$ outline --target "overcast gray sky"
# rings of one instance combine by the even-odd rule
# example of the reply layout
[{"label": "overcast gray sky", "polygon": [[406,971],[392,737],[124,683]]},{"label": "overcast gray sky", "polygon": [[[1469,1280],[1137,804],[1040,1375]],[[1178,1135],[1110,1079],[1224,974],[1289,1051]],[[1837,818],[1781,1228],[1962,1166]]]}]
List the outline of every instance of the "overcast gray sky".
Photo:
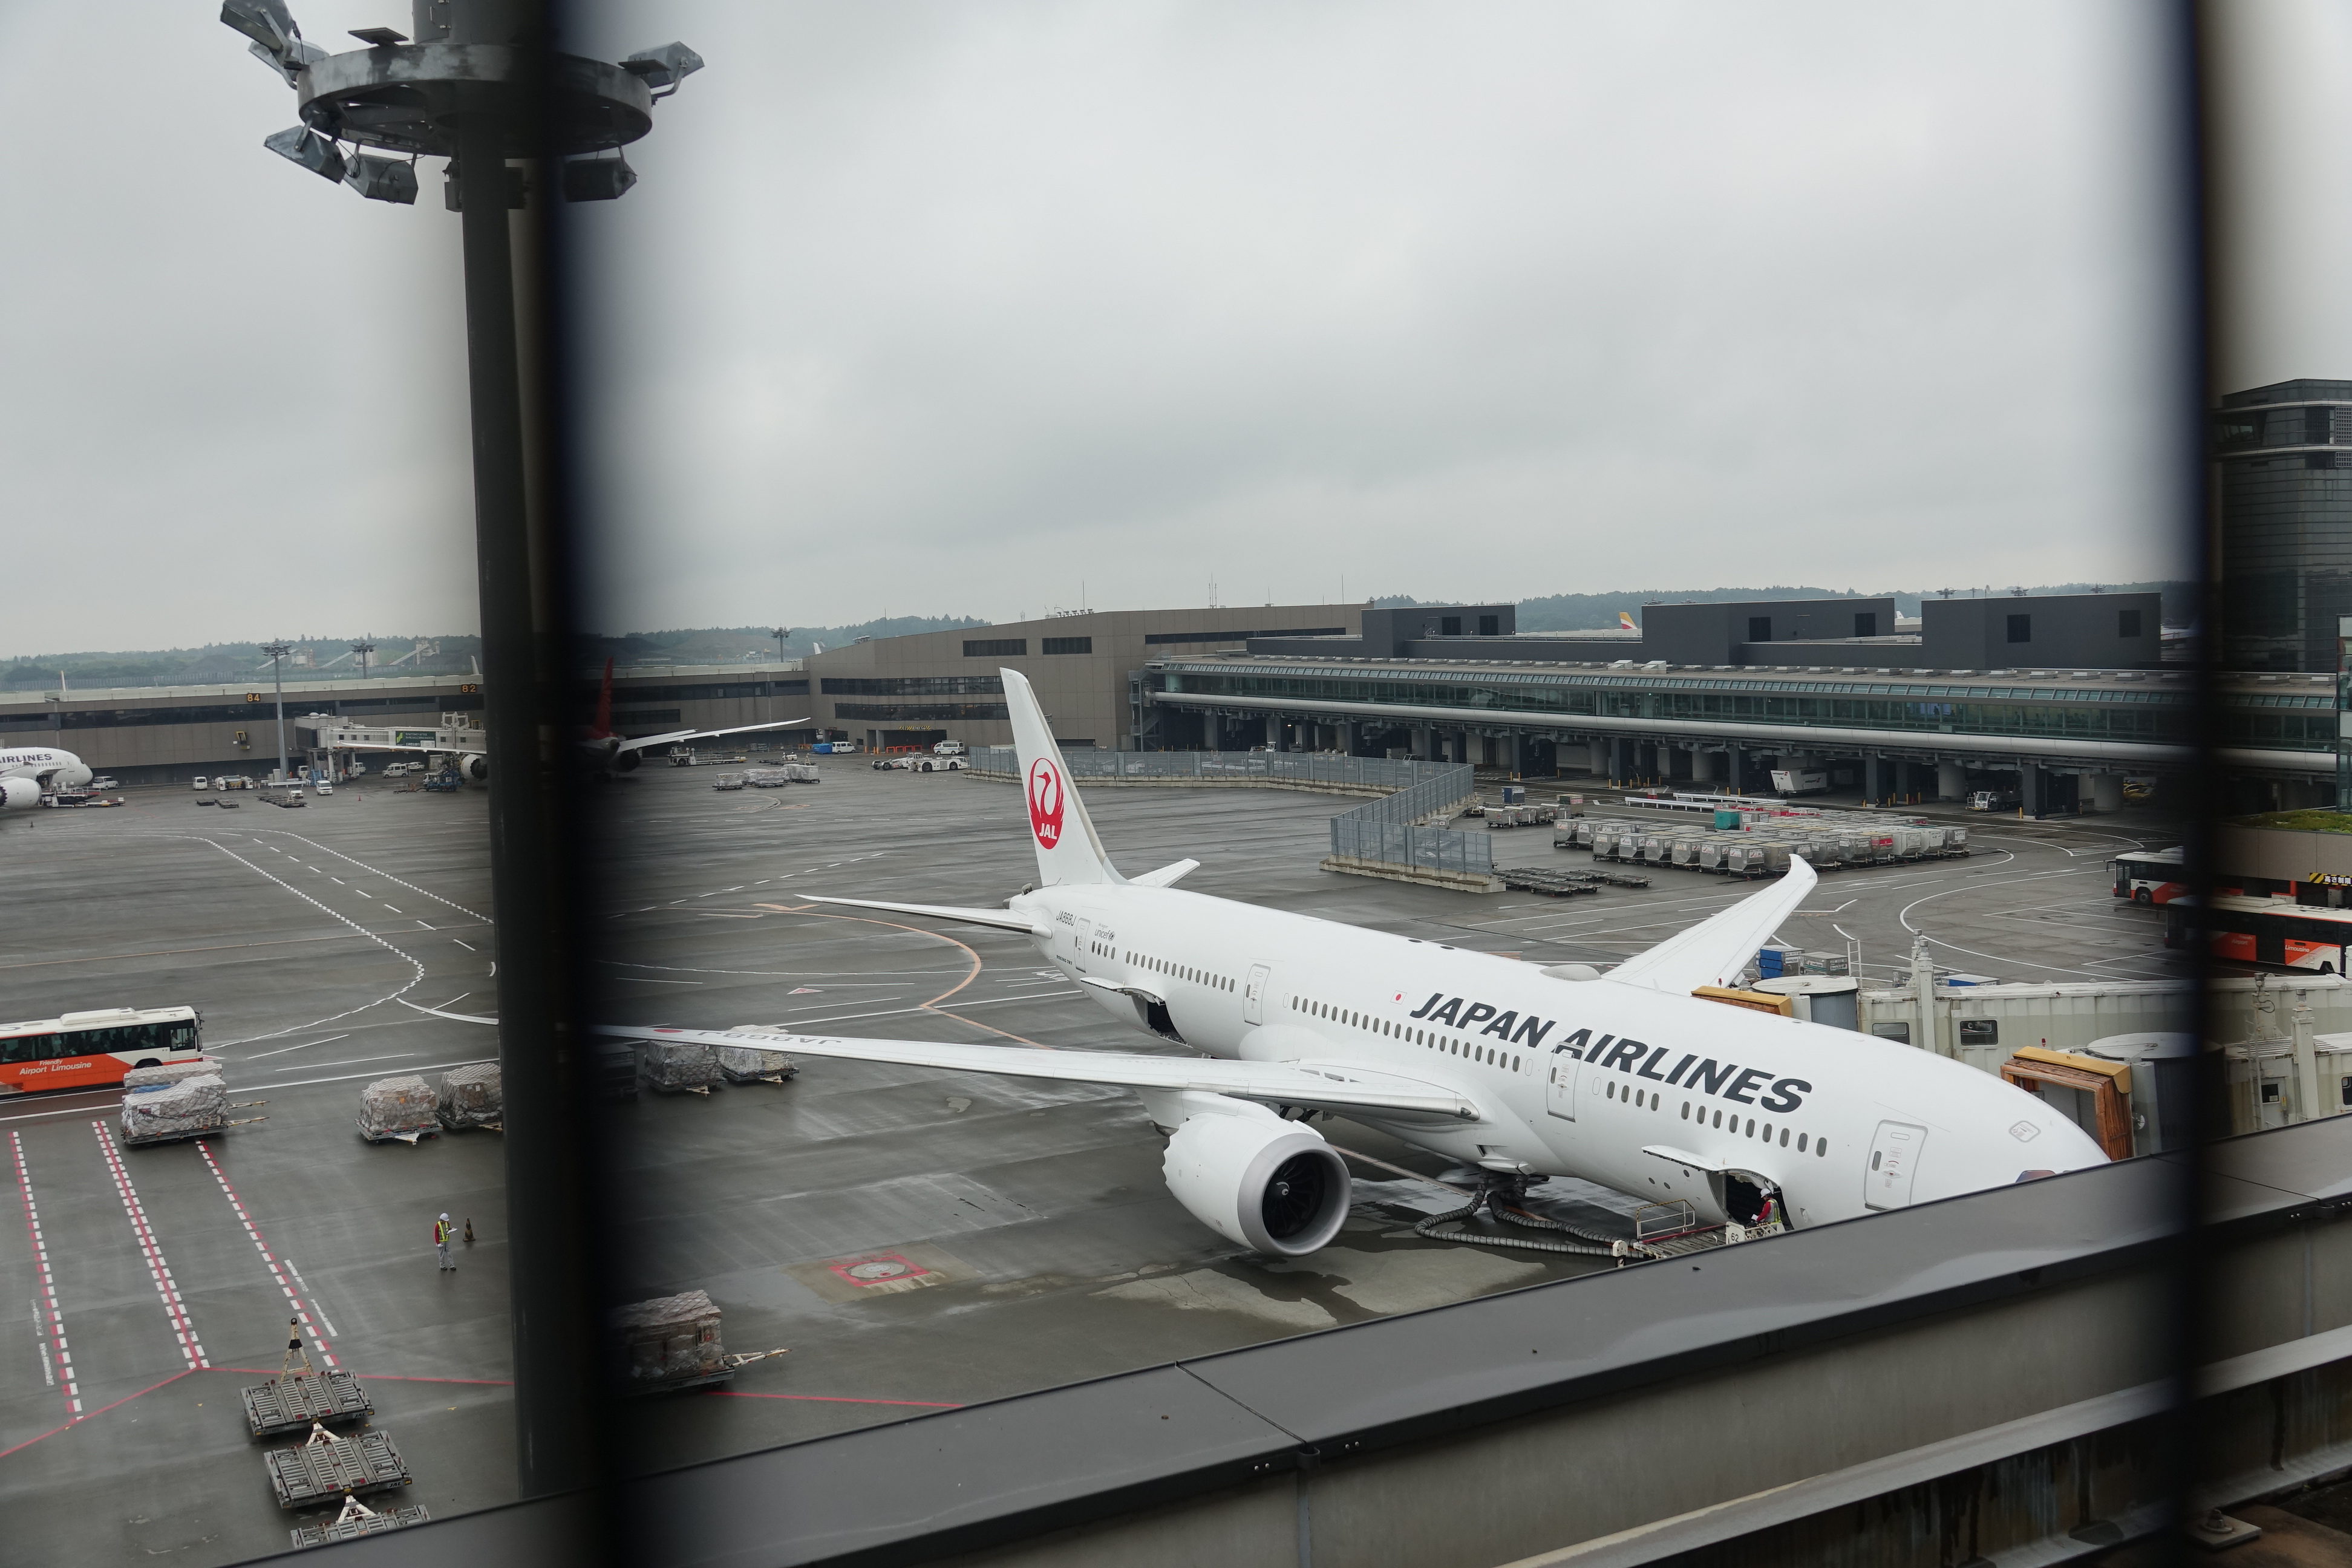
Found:
[{"label": "overcast gray sky", "polygon": [[[595,496],[606,549],[596,619],[607,629],[1075,607],[1315,598],[1381,593],[1489,598],[1618,588],[1801,582],[1863,588],[2147,578],[2178,572],[2156,460],[2177,324],[2164,314],[2163,112],[2147,6],[2126,0],[2065,5],[1311,3],[859,5],[708,0],[615,5],[589,41],[608,57],[677,37],[709,58],[631,155],[644,180],[625,201],[581,210],[597,249]],[[301,633],[471,629],[475,622],[456,222],[431,171],[415,209],[366,203],[263,152],[292,98],[200,0],[123,0],[110,7],[0,9],[0,76],[19,124],[2,282],[0,449],[9,510],[0,655]],[[2290,135],[2344,183],[2343,19],[2303,0],[2249,0],[2266,18],[2245,59],[2284,58]],[[2242,375],[2352,374],[2341,213],[2316,218],[2289,279],[2311,306],[2258,321]],[[290,0],[314,40],[406,15],[383,0]]]}]

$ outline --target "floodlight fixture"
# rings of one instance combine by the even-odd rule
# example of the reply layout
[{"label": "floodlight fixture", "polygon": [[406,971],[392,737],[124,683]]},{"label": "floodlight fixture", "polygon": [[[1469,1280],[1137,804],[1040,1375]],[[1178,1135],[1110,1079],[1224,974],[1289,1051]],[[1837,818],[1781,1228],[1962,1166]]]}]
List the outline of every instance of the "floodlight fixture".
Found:
[{"label": "floodlight fixture", "polygon": [[342,179],[364,198],[403,205],[415,205],[420,184],[413,161],[403,161],[357,153],[350,158]]},{"label": "floodlight fixture", "polygon": [[562,192],[566,201],[577,202],[617,199],[636,183],[638,175],[617,152],[614,157],[578,160],[568,163],[562,168]]},{"label": "floodlight fixture", "polygon": [[285,54],[293,39],[300,38],[300,31],[282,0],[225,0],[220,15],[220,21],[244,35],[274,57]]},{"label": "floodlight fixture", "polygon": [[638,77],[650,89],[667,89],[654,94],[655,98],[664,98],[675,92],[684,78],[704,68],[705,62],[699,55],[683,43],[673,42],[626,57],[621,63],[622,68]]},{"label": "floodlight fixture", "polygon": [[274,153],[331,181],[341,181],[345,177],[346,161],[335,143],[298,124],[265,138],[264,145]]}]

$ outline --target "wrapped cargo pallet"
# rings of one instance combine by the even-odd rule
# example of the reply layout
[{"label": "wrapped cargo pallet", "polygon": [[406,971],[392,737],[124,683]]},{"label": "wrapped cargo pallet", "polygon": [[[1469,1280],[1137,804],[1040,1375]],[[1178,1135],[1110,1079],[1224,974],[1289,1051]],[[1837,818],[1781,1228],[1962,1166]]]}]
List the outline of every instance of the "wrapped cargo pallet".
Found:
[{"label": "wrapped cargo pallet", "polygon": [[646,1081],[658,1090],[705,1090],[721,1079],[716,1050],[712,1046],[678,1041],[657,1039],[643,1042],[641,1058]]},{"label": "wrapped cargo pallet", "polygon": [[733,1374],[725,1363],[719,1312],[707,1292],[698,1289],[614,1309],[608,1316],[612,1352],[617,1375],[625,1390],[636,1392],[722,1381]]},{"label": "wrapped cargo pallet", "polygon": [[217,1075],[220,1071],[220,1063],[210,1059],[198,1059],[130,1069],[121,1080],[126,1093],[163,1087],[202,1076]]},{"label": "wrapped cargo pallet", "polygon": [[413,1142],[421,1134],[438,1131],[437,1097],[432,1086],[421,1076],[408,1075],[379,1080],[365,1087],[358,1123],[362,1135],[373,1142],[395,1138]]},{"label": "wrapped cargo pallet", "polygon": [[474,1063],[452,1068],[443,1075],[437,1098],[436,1117],[444,1126],[455,1130],[502,1124],[502,1081],[498,1063]]},{"label": "wrapped cargo pallet", "polygon": [[730,1045],[717,1047],[717,1060],[720,1072],[730,1082],[767,1081],[779,1082],[796,1074],[796,1065],[786,1053],[778,1049]]},{"label": "wrapped cargo pallet", "polygon": [[182,1138],[219,1130],[226,1124],[226,1090],[224,1081],[214,1074],[184,1077],[177,1082],[148,1087],[124,1096],[121,1114],[121,1137],[128,1143]]}]

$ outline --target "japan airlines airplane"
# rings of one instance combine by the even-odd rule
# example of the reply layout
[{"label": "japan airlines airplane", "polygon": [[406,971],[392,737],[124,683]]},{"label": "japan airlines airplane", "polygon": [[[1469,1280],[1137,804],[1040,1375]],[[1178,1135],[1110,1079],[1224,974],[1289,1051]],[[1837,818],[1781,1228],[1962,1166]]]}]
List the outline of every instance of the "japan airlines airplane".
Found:
[{"label": "japan airlines airplane", "polygon": [[79,788],[89,784],[94,772],[74,753],[48,747],[0,748],[0,811],[37,807],[44,789]]},{"label": "japan airlines airplane", "polygon": [[1791,1226],[1816,1225],[2104,1163],[2103,1151],[2068,1118],[2035,1096],[1956,1061],[1899,1044],[1695,995],[1727,984],[1816,883],[1801,858],[1783,879],[1602,974],[1580,964],[1549,968],[1177,889],[1192,859],[1129,879],[1111,865],[1024,678],[1003,669],[1040,881],[996,910],[827,898],[821,901],[1017,931],[1116,1018],[1199,1054],[1107,1052],[803,1036],[749,1026],[728,1031],[598,1026],[608,1037],[783,1047],[798,1054],[1132,1087],[1168,1141],[1162,1173],[1181,1204],[1220,1235],[1267,1255],[1300,1257],[1330,1243],[1349,1212],[1349,1174],[1339,1152],[1304,1118],[1316,1111],[1341,1114],[1489,1173],[1486,1202],[1516,1201],[1531,1179],[1571,1175],[1655,1201],[1687,1200],[1706,1221],[1755,1223],[1772,1206]]}]

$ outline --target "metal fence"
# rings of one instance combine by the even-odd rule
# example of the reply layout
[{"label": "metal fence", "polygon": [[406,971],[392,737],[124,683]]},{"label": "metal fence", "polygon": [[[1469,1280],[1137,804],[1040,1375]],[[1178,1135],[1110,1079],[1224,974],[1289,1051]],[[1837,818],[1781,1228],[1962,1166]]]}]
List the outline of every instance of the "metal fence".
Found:
[{"label": "metal fence", "polygon": [[[1436,775],[1462,772],[1457,764],[1310,753],[1213,752],[1139,752],[1082,750],[1066,752],[1063,758],[1072,779],[1262,780],[1271,782],[1341,785],[1393,791],[1412,789]],[[1013,747],[984,747],[972,750],[969,764],[973,771],[1017,777],[1020,767]]]},{"label": "metal fence", "polygon": [[1467,875],[1488,875],[1492,869],[1492,841],[1489,835],[1414,826],[1420,818],[1451,810],[1475,795],[1475,769],[1466,764],[1418,764],[1431,775],[1394,794],[1333,818],[1329,824],[1332,855]]},{"label": "metal fence", "polygon": [[[1309,753],[1204,752],[1132,752],[1076,751],[1064,754],[1072,779],[1259,781],[1377,788],[1392,792],[1329,822],[1332,855],[1470,875],[1492,872],[1490,836],[1413,826],[1421,818],[1447,812],[1475,797],[1475,768],[1463,764]],[[969,760],[972,771],[1012,778],[1019,773],[1018,755],[1012,747],[974,748]]]}]

